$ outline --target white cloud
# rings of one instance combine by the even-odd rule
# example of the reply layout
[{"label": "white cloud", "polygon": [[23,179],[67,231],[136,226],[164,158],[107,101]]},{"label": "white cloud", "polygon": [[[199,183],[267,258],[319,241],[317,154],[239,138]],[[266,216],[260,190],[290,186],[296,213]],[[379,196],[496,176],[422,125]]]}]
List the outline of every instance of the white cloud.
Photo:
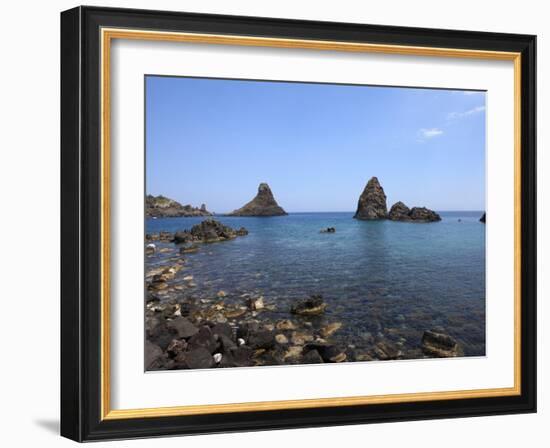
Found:
[{"label": "white cloud", "polygon": [[478,106],[473,108],[466,111],[460,112],[452,112],[448,114],[448,119],[456,119],[465,117],[483,112],[486,109],[485,106]]},{"label": "white cloud", "polygon": [[467,96],[474,95],[482,94],[486,92],[480,91],[463,91],[462,93]]},{"label": "white cloud", "polygon": [[442,130],[438,128],[431,128],[425,129],[427,128],[421,128],[418,133],[420,138],[423,139],[430,139],[439,136],[443,134],[443,130]]}]

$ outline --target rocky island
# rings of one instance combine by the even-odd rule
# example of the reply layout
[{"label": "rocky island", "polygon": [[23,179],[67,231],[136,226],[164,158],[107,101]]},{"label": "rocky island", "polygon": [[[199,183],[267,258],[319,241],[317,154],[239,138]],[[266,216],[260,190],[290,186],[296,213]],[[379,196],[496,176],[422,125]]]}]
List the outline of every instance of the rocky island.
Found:
[{"label": "rocky island", "polygon": [[228,214],[228,216],[255,216],[260,217],[288,215],[283,208],[278,205],[268,184],[266,183],[261,183],[258,188],[258,192],[254,199],[253,199],[242,207]]},{"label": "rocky island", "polygon": [[414,207],[409,209],[403,202],[399,201],[392,206],[389,213],[387,212],[386,196],[382,187],[376,177],[372,177],[368,182],[359,199],[357,210],[354,216],[355,219],[366,220],[374,220],[387,219],[395,221],[416,222],[431,222],[440,221],[441,217],[435,212],[425,207]]},{"label": "rocky island", "polygon": [[424,207],[414,207],[410,210],[403,202],[399,201],[391,207],[390,211],[388,215],[388,219],[395,221],[404,221],[427,222],[431,222],[440,221],[441,217],[435,212]]},{"label": "rocky island", "polygon": [[355,219],[366,220],[370,220],[385,219],[387,216],[386,195],[377,178],[378,177],[372,177],[368,182],[359,199],[357,210],[354,216]]},{"label": "rocky island", "polygon": [[189,205],[183,205],[174,200],[161,195],[156,196],[150,195],[146,195],[145,210],[146,217],[181,217],[204,216],[210,216],[213,214],[207,210],[205,204],[202,204],[200,208]]}]

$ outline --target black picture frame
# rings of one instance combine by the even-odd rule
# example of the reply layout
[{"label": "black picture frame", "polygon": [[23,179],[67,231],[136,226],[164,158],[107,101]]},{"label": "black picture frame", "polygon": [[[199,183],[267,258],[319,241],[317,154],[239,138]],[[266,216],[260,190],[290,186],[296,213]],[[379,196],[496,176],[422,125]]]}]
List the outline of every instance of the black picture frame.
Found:
[{"label": "black picture frame", "polygon": [[[91,7],[78,7],[61,13],[61,331],[61,435],[79,441],[306,427],[536,412],[536,67],[536,36],[526,35],[309,21]],[[312,408],[105,420],[101,419],[101,262],[100,107],[101,88],[100,49],[100,31],[101,27],[191,32],[214,34],[385,44],[412,46],[515,52],[521,53],[521,358],[521,395],[512,396]]]}]

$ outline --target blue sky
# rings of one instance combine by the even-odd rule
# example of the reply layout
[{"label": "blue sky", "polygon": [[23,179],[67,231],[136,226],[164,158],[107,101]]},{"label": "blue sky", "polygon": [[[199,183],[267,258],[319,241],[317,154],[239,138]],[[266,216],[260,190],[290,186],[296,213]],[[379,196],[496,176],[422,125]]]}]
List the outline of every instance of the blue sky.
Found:
[{"label": "blue sky", "polygon": [[146,76],[146,189],[148,194],[162,194],[185,204],[199,205],[206,202],[208,210],[222,213],[234,210],[253,198],[261,181],[269,184],[279,204],[288,212],[327,211],[354,211],[365,184],[373,175],[378,177],[388,198],[388,208],[399,199],[409,206],[424,206],[437,210],[484,210],[485,203],[485,93],[445,90],[343,85],[184,78]]}]

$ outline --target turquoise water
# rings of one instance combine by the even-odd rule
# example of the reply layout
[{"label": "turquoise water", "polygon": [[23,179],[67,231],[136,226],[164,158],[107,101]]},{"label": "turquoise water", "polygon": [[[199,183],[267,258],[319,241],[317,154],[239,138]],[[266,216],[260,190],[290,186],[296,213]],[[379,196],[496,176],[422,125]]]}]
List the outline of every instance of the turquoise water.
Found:
[{"label": "turquoise water", "polygon": [[[188,261],[186,275],[193,274],[202,295],[213,296],[222,289],[237,302],[243,293],[262,294],[267,302],[278,306],[272,317],[288,319],[288,310],[292,301],[314,294],[322,294],[328,305],[326,320],[343,322],[344,326],[339,335],[346,343],[363,346],[371,336],[397,339],[412,349],[417,346],[424,330],[439,327],[458,339],[464,347],[465,355],[485,355],[485,225],[479,222],[482,212],[440,212],[443,221],[432,223],[410,223],[385,221],[360,221],[352,219],[353,213],[295,213],[287,216],[266,218],[220,216],[216,219],[234,228],[245,226],[250,235],[226,242],[204,245],[198,253],[186,255]],[[146,220],[147,233],[188,229],[205,218],[160,218]],[[327,227],[336,227],[336,234],[324,234],[319,231]]]}]

